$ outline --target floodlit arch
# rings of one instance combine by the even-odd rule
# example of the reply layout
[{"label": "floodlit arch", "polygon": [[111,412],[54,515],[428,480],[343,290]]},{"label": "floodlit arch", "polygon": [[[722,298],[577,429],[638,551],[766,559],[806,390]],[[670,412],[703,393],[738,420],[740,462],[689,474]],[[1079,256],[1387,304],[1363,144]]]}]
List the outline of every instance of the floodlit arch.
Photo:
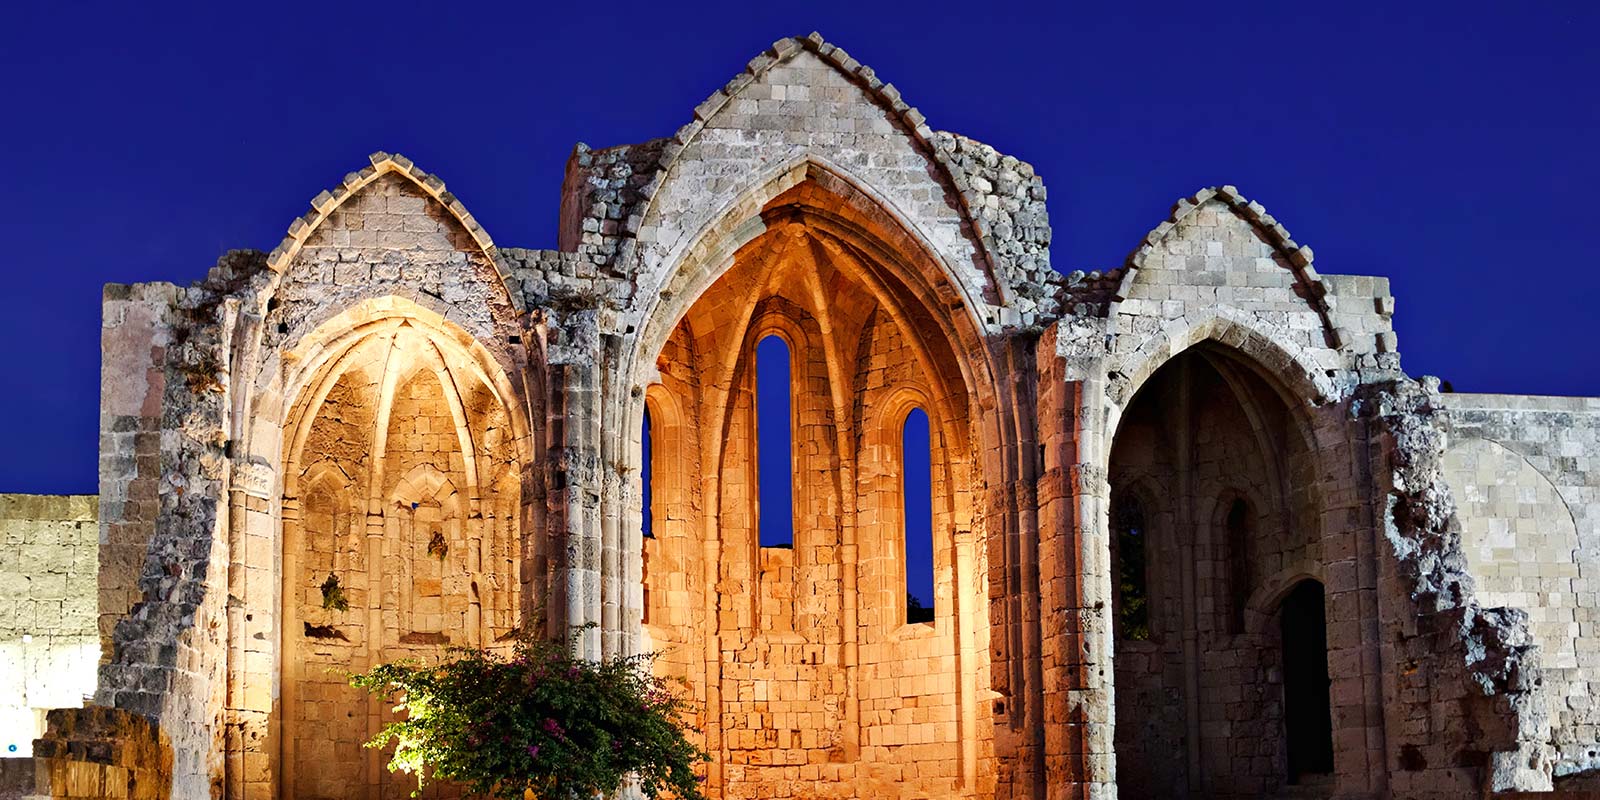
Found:
[{"label": "floodlit arch", "polygon": [[[344,796],[371,781],[379,754],[360,747],[385,720],[365,698],[329,675],[404,656],[429,657],[453,645],[491,646],[520,629],[524,599],[543,590],[540,576],[524,575],[526,553],[515,518],[522,507],[522,466],[530,459],[526,416],[504,368],[471,336],[443,317],[400,297],[371,299],[330,317],[282,355],[281,437],[282,575],[280,639],[282,702],[276,718],[286,792],[303,796]],[[303,546],[309,496],[331,480],[338,480],[348,504],[351,532],[336,543],[329,574],[309,574]]]},{"label": "floodlit arch", "polygon": [[[972,308],[931,253],[887,215],[835,175],[806,160],[742,222],[711,226],[717,241],[687,255],[699,265],[674,271],[643,322],[633,346],[655,357],[630,369],[648,388],[623,399],[632,429],[649,407],[654,432],[659,398],[669,395],[692,427],[672,445],[704,464],[689,480],[698,505],[643,547],[652,644],[659,649],[699,651],[667,670],[702,689],[711,718],[727,712],[729,702],[769,680],[775,692],[815,693],[825,685],[846,687],[838,713],[804,735],[819,759],[886,757],[867,746],[870,727],[883,723],[862,714],[859,704],[886,684],[862,681],[869,674],[938,681],[952,690],[935,701],[956,719],[963,734],[941,745],[954,773],[974,778],[980,733],[977,684],[988,617],[974,538],[982,502],[976,472],[998,466],[998,453],[981,450],[977,442],[999,440],[999,411],[976,398],[993,365]],[[754,547],[766,508],[756,509],[756,353],[766,337],[779,337],[789,350],[796,528],[792,548]],[[932,625],[906,626],[902,425],[914,407],[929,415],[937,616]],[[742,739],[713,727],[705,744],[721,763],[735,763]],[[712,785],[734,779],[712,766]],[[791,734],[763,728],[756,736],[784,738]]]},{"label": "floodlit arch", "polygon": [[[976,345],[966,352],[982,353],[980,309],[986,306],[985,294],[999,292],[999,286],[969,287],[940,256],[927,235],[883,197],[843,168],[818,154],[799,156],[751,179],[732,201],[715,213],[681,247],[662,260],[673,265],[660,282],[658,292],[640,292],[640,332],[623,361],[646,373],[654,362],[648,355],[657,353],[696,300],[733,265],[736,253],[772,230],[773,221],[769,213],[776,200],[807,183],[828,200],[805,204],[811,214],[827,214],[841,236],[898,265],[894,274],[908,285],[923,306],[949,322],[956,322],[945,313],[951,293],[958,297],[960,324],[949,324],[963,345]],[[874,282],[873,291],[883,290]]]},{"label": "floodlit arch", "polygon": [[[291,435],[284,437],[290,463],[298,463],[309,429],[304,422],[311,420],[338,379],[363,351],[386,338],[392,342],[403,329],[419,334],[412,344],[435,363],[449,363],[449,370],[461,380],[474,380],[492,389],[497,400],[510,412],[522,408],[520,397],[500,363],[471,335],[436,313],[404,298],[390,296],[367,301],[327,319],[285,355],[284,407],[290,409],[285,418]],[[519,460],[525,463],[532,457],[526,413],[508,413],[508,420]],[[285,492],[292,493],[296,478],[292,472],[285,473]]]}]

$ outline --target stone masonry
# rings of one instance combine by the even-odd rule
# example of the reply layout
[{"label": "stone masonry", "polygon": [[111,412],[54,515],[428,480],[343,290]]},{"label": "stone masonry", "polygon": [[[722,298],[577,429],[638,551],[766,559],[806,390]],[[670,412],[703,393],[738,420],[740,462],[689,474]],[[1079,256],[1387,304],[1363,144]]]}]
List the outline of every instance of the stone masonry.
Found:
[{"label": "stone masonry", "polygon": [[0,495],[0,622],[0,758],[30,755],[33,740],[44,733],[45,712],[52,708],[77,706],[94,693],[100,649],[96,628],[97,542],[97,498],[90,496],[46,496]]},{"label": "stone masonry", "polygon": [[[1578,786],[1600,770],[1600,400],[1450,394],[1402,370],[1386,279],[1328,273],[1262,204],[1225,185],[1182,198],[1119,266],[1062,274],[1051,266],[1046,184],[1029,164],[961,135],[936,130],[869,66],[816,34],[774,42],[665,138],[613,148],[576,147],[566,167],[557,251],[499,246],[439,177],[383,151],[315,198],[271,252],[231,251],[198,283],[109,285],[105,294],[99,499],[0,498],[2,640],[28,633],[101,662],[93,679],[41,696],[35,655],[3,683],[5,709],[54,705],[33,757],[0,763],[0,797],[393,798],[411,787],[362,744],[390,713],[344,684],[340,671],[528,634],[566,635],[588,656],[646,653],[694,699],[693,734],[711,755],[705,787],[716,798],[1460,798]],[[928,417],[933,577],[931,609],[909,601],[906,421]],[[756,350],[775,337],[788,354],[792,470],[758,470]],[[788,480],[793,508],[762,508],[759,485]],[[763,543],[762,518],[788,513],[793,542]]]}]

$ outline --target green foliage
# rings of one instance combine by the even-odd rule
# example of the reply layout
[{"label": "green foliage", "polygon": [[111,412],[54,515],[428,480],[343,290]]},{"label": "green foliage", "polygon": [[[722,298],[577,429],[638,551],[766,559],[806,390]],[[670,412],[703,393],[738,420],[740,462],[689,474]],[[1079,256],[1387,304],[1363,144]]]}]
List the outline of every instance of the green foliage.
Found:
[{"label": "green foliage", "polygon": [[1150,639],[1147,602],[1143,584],[1131,576],[1132,569],[1123,569],[1119,579],[1119,589],[1121,600],[1118,611],[1118,628],[1125,639],[1143,641]]},{"label": "green foliage", "polygon": [[597,662],[572,657],[568,648],[551,642],[522,638],[508,657],[482,650],[453,649],[449,658],[433,666],[410,660],[380,665],[351,679],[354,685],[392,701],[405,718],[387,725],[367,746],[397,744],[388,769],[417,775],[418,795],[426,782],[442,779],[456,782],[473,795],[506,800],[582,800],[611,795],[630,777],[647,798],[665,794],[685,800],[705,800],[694,767],[710,758],[685,737],[681,715],[687,703],[664,680],[651,676],[649,657],[615,658]]},{"label": "green foliage", "polygon": [[1116,631],[1121,638],[1129,640],[1150,640],[1150,632],[1148,600],[1148,578],[1145,547],[1146,527],[1142,505],[1132,495],[1124,495],[1113,505],[1112,524],[1116,540],[1115,557],[1117,576]]}]

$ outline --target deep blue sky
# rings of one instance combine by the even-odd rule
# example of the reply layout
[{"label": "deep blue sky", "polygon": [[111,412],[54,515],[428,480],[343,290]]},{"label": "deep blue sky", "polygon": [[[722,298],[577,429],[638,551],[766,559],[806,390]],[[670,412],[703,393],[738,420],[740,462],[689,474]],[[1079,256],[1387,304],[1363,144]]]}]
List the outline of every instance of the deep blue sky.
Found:
[{"label": "deep blue sky", "polygon": [[777,335],[768,335],[758,343],[756,361],[757,383],[756,411],[757,415],[758,540],[761,546],[792,546],[794,537],[793,450],[792,357],[787,343]]},{"label": "deep blue sky", "polygon": [[1058,269],[1114,267],[1177,198],[1205,185],[1234,182],[1316,250],[1321,271],[1390,275],[1398,298],[1397,324],[1408,370],[1450,378],[1459,390],[1600,395],[1593,348],[1600,269],[1592,265],[1594,187],[1600,186],[1598,3],[1470,2],[1429,4],[1213,3],[855,3],[646,4],[522,3],[513,11],[457,4],[317,5],[16,4],[0,28],[0,177],[5,291],[0,292],[0,334],[9,362],[0,376],[0,491],[87,492],[95,490],[99,290],[105,281],[197,280],[227,247],[272,248],[311,197],[380,149],[404,153],[444,178],[501,244],[553,247],[562,165],[576,140],[603,146],[671,134],[701,101],[776,37],[819,30],[894,82],[936,127],[966,133],[1034,163],[1049,183]]}]

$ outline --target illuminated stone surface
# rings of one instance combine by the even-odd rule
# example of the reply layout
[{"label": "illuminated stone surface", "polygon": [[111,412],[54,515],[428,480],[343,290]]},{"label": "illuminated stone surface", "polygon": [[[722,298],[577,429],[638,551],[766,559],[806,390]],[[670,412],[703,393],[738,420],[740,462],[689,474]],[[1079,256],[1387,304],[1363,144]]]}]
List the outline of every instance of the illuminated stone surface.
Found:
[{"label": "illuminated stone surface", "polygon": [[[93,708],[53,711],[38,758],[0,774],[33,794],[75,797],[65,786],[111,785],[133,773],[173,798],[401,798],[409,788],[360,745],[389,712],[346,687],[338,671],[460,644],[490,646],[519,630],[576,636],[584,655],[658,652],[657,669],[691,691],[713,797],[1065,798],[1273,796],[1296,777],[1295,797],[1461,798],[1492,788],[1540,789],[1597,764],[1596,516],[1600,516],[1600,401],[1446,395],[1401,371],[1386,279],[1326,274],[1266,209],[1225,185],[1181,200],[1120,267],[1067,277],[1051,270],[1045,186],[1029,165],[962,136],[935,131],[870,69],[816,35],[779,41],[703,104],[671,138],[571,155],[557,251],[499,247],[438,178],[386,152],[318,197],[273,252],[232,251],[199,284],[107,286],[104,303],[98,619],[73,605],[72,634],[103,645]],[[754,350],[770,334],[791,352],[793,547],[760,547]],[[932,433],[935,611],[931,622],[907,622],[900,431],[913,408],[927,412]],[[7,594],[36,605],[82,572],[14,556],[56,534],[45,511],[4,517]],[[91,758],[121,730],[157,756]],[[642,538],[642,480],[652,483],[652,538]],[[650,409],[652,474],[642,475],[641,430]]]}]

